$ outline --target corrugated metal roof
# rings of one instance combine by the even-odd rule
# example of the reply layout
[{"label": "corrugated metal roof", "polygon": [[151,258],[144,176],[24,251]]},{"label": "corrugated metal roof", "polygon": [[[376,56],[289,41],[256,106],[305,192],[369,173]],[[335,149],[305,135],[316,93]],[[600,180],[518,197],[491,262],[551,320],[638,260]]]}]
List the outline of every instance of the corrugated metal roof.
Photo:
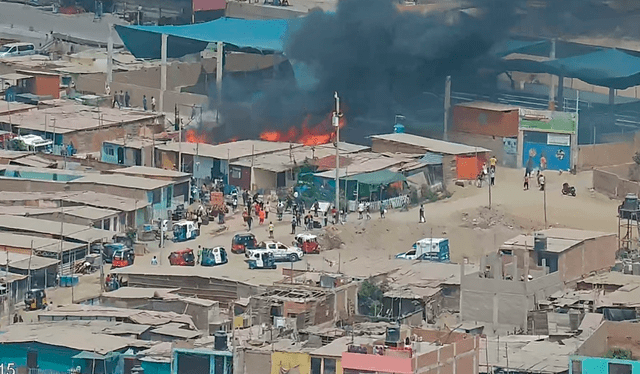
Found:
[{"label": "corrugated metal roof", "polygon": [[110,171],[110,173],[119,174],[123,174],[135,176],[141,175],[146,176],[152,177],[156,176],[160,177],[179,178],[189,177],[191,174],[171,170],[142,166],[133,166],[121,169],[117,169]]},{"label": "corrugated metal roof", "polygon": [[424,150],[447,155],[457,155],[490,152],[490,150],[480,147],[476,147],[459,143],[455,143],[404,133],[390,133],[392,134],[372,135],[370,138],[405,144],[423,148]]},{"label": "corrugated metal roof", "polygon": [[519,110],[520,108],[516,106],[503,104],[495,103],[480,101],[475,101],[467,103],[462,103],[455,105],[458,107],[463,107],[479,109],[491,111],[504,112]]},{"label": "corrugated metal roof", "polygon": [[435,165],[442,164],[442,159],[443,159],[442,155],[435,153],[430,152],[426,152],[424,156],[418,160],[422,163],[430,165]]},{"label": "corrugated metal roof", "polygon": [[58,222],[27,217],[15,216],[0,216],[0,229],[7,231],[16,231],[51,235],[59,237],[62,229],[63,229],[62,235],[66,238],[81,241],[86,243],[104,239],[109,240],[113,237],[114,232],[92,228],[85,226],[67,223],[63,225]]},{"label": "corrugated metal roof", "polygon": [[69,182],[69,183],[80,184],[90,183],[98,185],[105,185],[142,190],[149,191],[158,189],[172,184],[174,182],[168,181],[164,181],[155,179],[138,177],[123,175],[116,178],[110,175],[91,174],[86,176]]}]

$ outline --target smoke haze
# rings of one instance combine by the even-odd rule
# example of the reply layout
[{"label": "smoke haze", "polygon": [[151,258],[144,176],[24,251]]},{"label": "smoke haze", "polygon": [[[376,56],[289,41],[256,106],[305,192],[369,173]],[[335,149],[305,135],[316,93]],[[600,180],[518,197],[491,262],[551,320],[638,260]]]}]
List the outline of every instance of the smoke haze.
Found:
[{"label": "smoke haze", "polygon": [[[443,99],[423,94],[427,91],[443,93],[445,76],[463,72],[473,72],[494,44],[507,36],[509,30],[517,21],[518,0],[475,0],[467,12],[434,12],[428,15],[407,11],[399,11],[396,2],[389,0],[341,0],[335,13],[311,12],[304,20],[302,26],[288,37],[284,55],[290,60],[305,64],[311,68],[319,82],[313,91],[309,92],[297,88],[288,64],[280,64],[276,78],[259,77],[241,81],[225,78],[223,90],[226,102],[246,102],[247,106],[225,104],[221,110],[226,137],[255,137],[265,130],[285,131],[292,126],[299,126],[307,115],[312,115],[311,124],[319,122],[333,109],[333,91],[339,92],[347,120],[347,133],[352,135],[351,141],[361,141],[363,135],[390,131],[395,114],[420,117],[418,112],[433,109],[441,116]],[[353,121],[356,117],[374,120],[369,122]]]}]

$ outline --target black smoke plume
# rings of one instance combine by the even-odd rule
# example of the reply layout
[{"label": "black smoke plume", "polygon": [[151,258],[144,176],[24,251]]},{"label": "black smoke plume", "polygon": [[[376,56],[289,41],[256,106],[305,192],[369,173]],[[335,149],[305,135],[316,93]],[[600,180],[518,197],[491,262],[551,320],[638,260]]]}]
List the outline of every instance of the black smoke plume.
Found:
[{"label": "black smoke plume", "polygon": [[312,11],[304,20],[301,27],[288,35],[284,56],[295,63],[303,63],[311,68],[319,82],[311,92],[299,89],[292,78],[291,67],[288,63],[280,64],[274,77],[244,77],[243,81],[225,78],[223,89],[225,102],[221,110],[225,137],[256,138],[263,130],[284,130],[301,124],[308,115],[316,116],[310,122],[318,122],[333,110],[333,92],[338,91],[347,117],[346,140],[361,143],[364,135],[391,131],[395,114],[401,114],[422,123],[441,123],[444,82],[447,75],[465,74],[472,77],[480,64],[486,64],[487,53],[496,42],[505,38],[517,19],[519,0],[472,0],[464,11],[436,11],[426,14],[409,11],[398,11],[397,2],[389,0],[340,0],[335,13]]}]

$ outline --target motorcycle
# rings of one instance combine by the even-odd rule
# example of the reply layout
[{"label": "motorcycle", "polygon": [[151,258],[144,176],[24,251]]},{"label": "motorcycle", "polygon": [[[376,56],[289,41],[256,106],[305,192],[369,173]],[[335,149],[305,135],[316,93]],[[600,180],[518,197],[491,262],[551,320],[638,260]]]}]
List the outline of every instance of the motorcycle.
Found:
[{"label": "motorcycle", "polygon": [[562,190],[562,194],[565,195],[569,195],[573,197],[577,196],[576,195],[576,191],[575,187],[571,186],[567,183],[563,183]]}]

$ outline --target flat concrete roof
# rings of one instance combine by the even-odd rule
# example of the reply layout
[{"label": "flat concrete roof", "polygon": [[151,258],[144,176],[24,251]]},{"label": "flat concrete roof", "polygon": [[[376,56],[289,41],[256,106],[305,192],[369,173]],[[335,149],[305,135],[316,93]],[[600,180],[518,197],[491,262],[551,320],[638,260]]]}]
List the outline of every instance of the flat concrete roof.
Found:
[{"label": "flat concrete roof", "polygon": [[30,255],[12,252],[2,251],[0,254],[0,266],[6,267],[8,259],[9,266],[17,269],[26,270],[30,269],[35,270],[57,265],[60,261],[56,259],[37,256],[36,255],[30,256]]},{"label": "flat concrete roof", "polygon": [[216,145],[191,143],[185,142],[169,142],[155,147],[162,151],[181,152],[185,154],[222,160],[235,160],[239,158],[254,155],[254,156],[302,146],[303,144],[278,142],[271,142],[259,140],[241,140],[241,141],[225,143]]},{"label": "flat concrete roof", "polygon": [[[544,230],[538,232],[545,235],[547,239],[547,247],[546,251],[556,253],[560,253],[586,240],[607,236],[612,236],[617,234],[582,230],[556,228]],[[530,250],[534,250],[534,244],[535,240],[533,235],[522,234],[504,242],[500,249],[512,249],[515,247],[525,247]]]},{"label": "flat concrete roof", "polygon": [[480,147],[476,147],[468,145],[440,140],[404,133],[390,133],[392,134],[374,135],[370,136],[370,138],[405,144],[423,148],[426,151],[430,151],[436,153],[452,155],[471,154],[476,153],[491,152],[490,150]]}]

